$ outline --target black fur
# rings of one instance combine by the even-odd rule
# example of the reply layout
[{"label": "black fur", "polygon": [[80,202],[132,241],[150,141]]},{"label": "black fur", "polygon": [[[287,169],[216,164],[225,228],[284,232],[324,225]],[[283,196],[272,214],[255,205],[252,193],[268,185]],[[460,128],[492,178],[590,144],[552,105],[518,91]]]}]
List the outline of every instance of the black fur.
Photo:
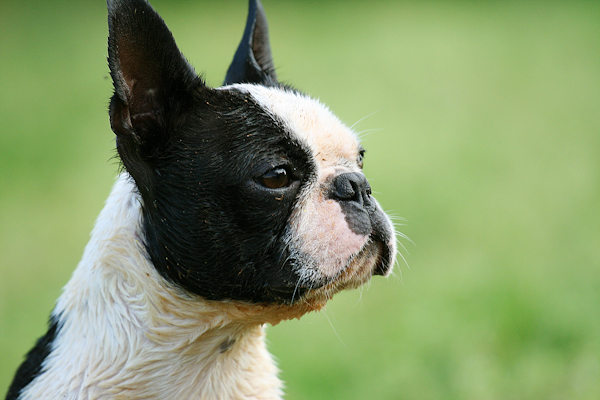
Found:
[{"label": "black fur", "polygon": [[[166,152],[148,167],[153,181],[153,191],[143,194],[144,206],[143,211],[147,249],[154,265],[162,274],[186,289],[209,299],[234,299],[258,302],[280,300],[287,300],[287,292],[291,296],[299,278],[293,271],[293,260],[288,260],[282,236],[301,185],[309,179],[314,169],[311,160],[301,144],[290,137],[281,126],[248,96],[236,92],[214,91],[207,101],[207,93],[199,94],[192,111],[185,116],[186,123],[179,128],[177,139],[170,143]],[[290,186],[280,189],[266,189],[256,179],[280,165],[290,170],[292,182]]]},{"label": "black fur", "polygon": [[49,328],[46,334],[39,339],[34,347],[30,350],[25,359],[16,372],[14,379],[7,393],[6,400],[16,400],[24,388],[32,382],[34,378],[40,374],[43,362],[51,352],[52,344],[58,334],[59,328],[58,320],[51,316],[49,323]]},{"label": "black fur", "polygon": [[224,83],[226,85],[237,83],[253,83],[267,85],[277,85],[277,78],[271,52],[268,31],[268,25],[265,13],[261,3],[257,0],[249,0],[249,10],[244,34],[228,70]]},{"label": "black fur", "polygon": [[[282,237],[298,191],[314,170],[309,152],[247,94],[234,90],[217,90],[207,87],[193,71],[178,49],[168,28],[146,1],[136,0],[125,3],[109,4],[109,63],[115,87],[110,109],[111,125],[117,136],[117,149],[123,164],[135,181],[143,201],[143,223],[146,249],[155,267],[162,275],[186,290],[212,300],[232,299],[259,302],[290,302],[293,296],[301,294],[304,288],[297,287],[299,278],[294,270],[295,259],[290,258]],[[259,3],[251,2],[249,24],[240,48],[260,42],[257,37],[267,33],[264,18]],[[271,170],[281,166],[290,172],[291,185],[280,189],[268,189],[258,184],[257,179]],[[228,76],[244,77],[248,70],[237,71],[235,60]],[[269,83],[273,84],[274,75],[269,75]],[[246,40],[249,31],[254,41]],[[268,43],[268,38],[261,38],[260,43]]]},{"label": "black fur", "polygon": [[185,108],[189,108],[195,90],[205,87],[201,80],[179,51],[170,32],[161,18],[145,0],[115,1],[107,0],[109,33],[108,46],[108,60],[111,74],[114,83],[115,93],[111,100],[110,109],[111,126],[116,135],[118,152],[127,169],[134,178],[140,190],[151,191],[153,182],[146,168],[147,161],[154,159],[162,154],[163,150],[171,140],[170,136],[177,126],[167,127],[178,122],[173,116],[180,114]]}]

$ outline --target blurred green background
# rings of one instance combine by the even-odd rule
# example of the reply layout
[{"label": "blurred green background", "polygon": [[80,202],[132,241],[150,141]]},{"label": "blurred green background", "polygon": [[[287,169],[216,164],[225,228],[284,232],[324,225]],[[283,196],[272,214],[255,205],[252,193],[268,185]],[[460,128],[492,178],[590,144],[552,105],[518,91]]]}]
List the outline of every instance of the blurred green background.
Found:
[{"label": "blurred green background", "polygon": [[[357,122],[367,148],[366,172],[381,204],[404,225],[397,228],[416,243],[401,240],[409,267],[400,261],[391,279],[375,278],[367,288],[338,295],[325,311],[269,328],[269,347],[279,361],[290,399],[599,399],[600,387],[600,2],[468,1],[263,1],[270,22],[272,46],[280,78],[326,102],[349,126]],[[0,1],[0,395],[4,394],[22,357],[44,331],[47,316],[77,263],[118,169],[106,109],[112,91],[106,63],[106,14],[104,1]],[[247,11],[245,1],[152,1],[167,22],[185,54],[212,86],[219,86],[241,35]]]}]

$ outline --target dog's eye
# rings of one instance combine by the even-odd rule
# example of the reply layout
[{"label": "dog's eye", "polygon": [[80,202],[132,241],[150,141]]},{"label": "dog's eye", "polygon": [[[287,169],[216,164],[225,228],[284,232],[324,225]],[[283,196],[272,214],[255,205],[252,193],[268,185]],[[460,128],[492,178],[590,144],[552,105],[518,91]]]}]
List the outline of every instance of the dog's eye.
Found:
[{"label": "dog's eye", "polygon": [[288,186],[290,182],[290,178],[287,169],[282,167],[278,167],[271,170],[258,178],[257,180],[261,185],[271,189],[277,189],[282,188]]},{"label": "dog's eye", "polygon": [[358,166],[362,169],[363,169],[364,159],[365,150],[363,149],[362,148],[359,152],[357,159]]}]

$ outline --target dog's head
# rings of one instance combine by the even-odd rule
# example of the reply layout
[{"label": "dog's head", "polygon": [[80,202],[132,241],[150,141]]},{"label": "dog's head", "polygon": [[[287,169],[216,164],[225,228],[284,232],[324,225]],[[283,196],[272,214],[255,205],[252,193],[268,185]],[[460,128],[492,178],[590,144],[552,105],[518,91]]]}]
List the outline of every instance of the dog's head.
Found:
[{"label": "dog's head", "polygon": [[364,152],[352,130],[345,126],[322,104],[295,90],[278,83],[272,60],[265,16],[259,1],[251,0],[246,29],[222,87],[209,88],[183,57],[164,22],[145,0],[109,0],[109,63],[115,89],[110,108],[111,126],[116,135],[118,153],[126,170],[134,180],[142,200],[143,230],[142,235],[148,255],[154,266],[169,281],[191,293],[210,300],[238,300],[255,303],[284,304],[325,300],[339,290],[360,285],[375,275],[389,275],[395,258],[395,239],[392,224],[371,194],[371,188],[362,171]]}]

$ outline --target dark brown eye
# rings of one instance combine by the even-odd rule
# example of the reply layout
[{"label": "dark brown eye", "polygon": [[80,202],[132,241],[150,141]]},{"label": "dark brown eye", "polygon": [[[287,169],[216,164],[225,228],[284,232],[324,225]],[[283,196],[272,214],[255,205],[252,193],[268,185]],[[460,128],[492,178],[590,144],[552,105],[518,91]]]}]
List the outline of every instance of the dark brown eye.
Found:
[{"label": "dark brown eye", "polygon": [[290,181],[288,173],[286,169],[280,167],[272,170],[266,173],[257,179],[260,184],[268,188],[273,189],[277,189],[282,188],[288,186]]},{"label": "dark brown eye", "polygon": [[365,150],[363,149],[361,149],[357,158],[357,161],[358,165],[361,169],[363,168],[364,156]]}]

